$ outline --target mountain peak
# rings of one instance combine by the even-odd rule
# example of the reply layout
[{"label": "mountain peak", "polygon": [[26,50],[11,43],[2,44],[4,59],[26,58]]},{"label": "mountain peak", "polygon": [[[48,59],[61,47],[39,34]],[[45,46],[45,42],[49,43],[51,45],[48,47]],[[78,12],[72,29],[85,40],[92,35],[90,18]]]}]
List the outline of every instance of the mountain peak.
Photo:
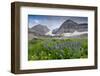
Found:
[{"label": "mountain peak", "polygon": [[31,28],[38,27],[46,27],[44,25],[38,24],[34,26]]},{"label": "mountain peak", "polygon": [[65,20],[57,31],[57,34],[67,33],[71,32],[71,33],[75,31],[75,30],[79,25],[79,24],[70,19],[66,20]]},{"label": "mountain peak", "polygon": [[77,23],[70,19],[66,20],[63,24],[67,24],[65,23],[69,24],[68,23],[74,24],[78,24]]},{"label": "mountain peak", "polygon": [[50,31],[48,27],[44,25],[39,24],[34,26],[31,28],[31,30],[40,35],[46,35],[44,34]]},{"label": "mountain peak", "polygon": [[72,21],[71,19],[69,19],[65,21],[69,22],[73,22]]}]

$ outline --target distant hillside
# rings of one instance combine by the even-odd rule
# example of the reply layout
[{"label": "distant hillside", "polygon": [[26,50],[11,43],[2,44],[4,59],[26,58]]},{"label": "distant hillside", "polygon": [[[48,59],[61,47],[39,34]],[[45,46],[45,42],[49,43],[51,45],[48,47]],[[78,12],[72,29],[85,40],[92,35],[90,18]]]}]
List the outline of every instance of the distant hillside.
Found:
[{"label": "distant hillside", "polygon": [[36,25],[29,29],[29,32],[34,33],[36,35],[44,35],[48,32],[50,31],[48,27],[44,25],[39,24],[37,25]]}]

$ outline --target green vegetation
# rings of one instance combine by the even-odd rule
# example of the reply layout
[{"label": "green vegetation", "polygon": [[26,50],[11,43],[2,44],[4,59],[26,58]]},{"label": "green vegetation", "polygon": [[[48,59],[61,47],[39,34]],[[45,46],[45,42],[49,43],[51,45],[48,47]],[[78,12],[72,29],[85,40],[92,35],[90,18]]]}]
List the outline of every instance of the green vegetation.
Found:
[{"label": "green vegetation", "polygon": [[45,60],[60,59],[76,59],[83,58],[87,58],[88,54],[88,43],[86,38],[82,39],[81,38],[79,39],[72,38],[70,39],[61,39],[45,38],[36,39],[38,38],[34,39],[28,42],[28,60]]}]

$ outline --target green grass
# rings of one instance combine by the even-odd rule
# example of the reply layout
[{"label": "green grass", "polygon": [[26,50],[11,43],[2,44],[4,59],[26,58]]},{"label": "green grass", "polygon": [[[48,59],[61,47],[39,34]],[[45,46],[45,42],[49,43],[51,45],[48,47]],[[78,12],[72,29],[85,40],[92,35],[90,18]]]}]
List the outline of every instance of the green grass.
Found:
[{"label": "green grass", "polygon": [[35,39],[28,42],[28,60],[46,60],[61,59],[76,59],[83,58],[87,58],[88,54],[88,45],[87,40],[86,38],[82,39],[60,39],[46,38],[43,38],[39,39]]}]

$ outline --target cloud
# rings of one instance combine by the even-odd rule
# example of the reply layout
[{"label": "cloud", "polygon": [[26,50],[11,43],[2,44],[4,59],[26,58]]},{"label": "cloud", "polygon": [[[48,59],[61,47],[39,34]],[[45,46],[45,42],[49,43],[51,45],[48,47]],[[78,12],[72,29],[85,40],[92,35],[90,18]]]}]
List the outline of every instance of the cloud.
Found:
[{"label": "cloud", "polygon": [[33,23],[39,24],[40,23],[39,20],[35,20],[37,19],[33,20]]}]

